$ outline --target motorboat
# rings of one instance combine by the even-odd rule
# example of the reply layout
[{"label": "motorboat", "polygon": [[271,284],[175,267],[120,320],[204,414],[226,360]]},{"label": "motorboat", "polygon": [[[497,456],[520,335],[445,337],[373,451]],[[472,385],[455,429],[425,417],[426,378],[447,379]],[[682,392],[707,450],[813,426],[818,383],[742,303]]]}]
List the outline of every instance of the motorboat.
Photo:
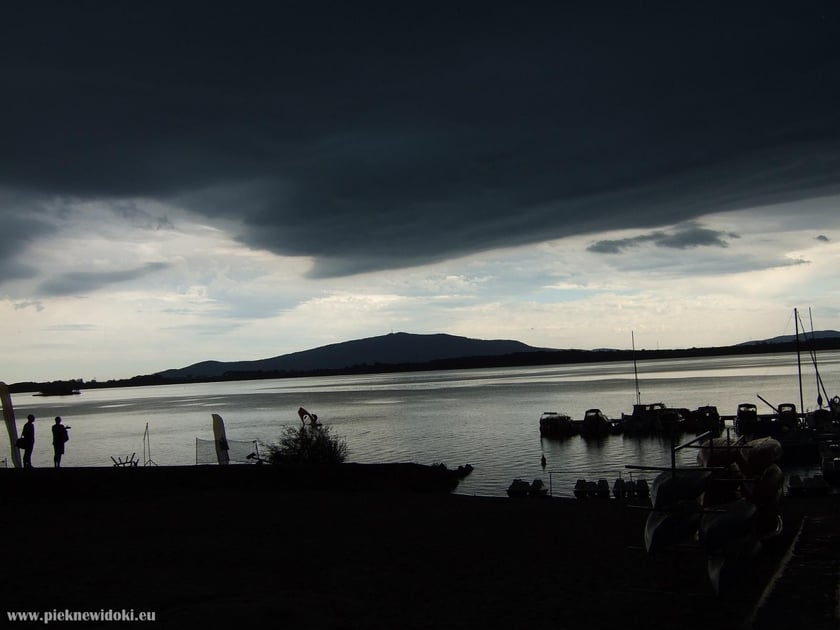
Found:
[{"label": "motorboat", "polygon": [[693,429],[697,435],[709,432],[716,436],[721,434],[724,427],[724,423],[720,415],[716,406],[710,405],[706,405],[697,408],[693,413]]},{"label": "motorboat", "polygon": [[600,436],[609,434],[613,431],[611,422],[603,412],[597,408],[586,409],[581,426],[581,433],[586,436]]},{"label": "motorboat", "polygon": [[647,433],[651,431],[660,413],[665,410],[665,405],[660,402],[655,403],[638,403],[633,405],[633,410],[631,414],[622,414],[621,418],[623,431],[628,434]]},{"label": "motorboat", "polygon": [[740,403],[737,407],[735,421],[735,429],[739,436],[753,436],[758,422],[757,406],[752,403]]},{"label": "motorboat", "polygon": [[570,416],[564,413],[553,411],[546,411],[541,416],[539,420],[540,433],[541,437],[551,438],[571,436],[575,433],[576,428]]}]

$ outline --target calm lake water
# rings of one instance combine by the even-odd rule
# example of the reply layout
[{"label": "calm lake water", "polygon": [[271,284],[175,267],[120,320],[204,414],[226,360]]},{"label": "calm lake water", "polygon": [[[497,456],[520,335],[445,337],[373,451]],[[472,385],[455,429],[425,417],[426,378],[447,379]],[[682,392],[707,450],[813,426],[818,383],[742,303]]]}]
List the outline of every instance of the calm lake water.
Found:
[{"label": "calm lake water", "polygon": [[[631,411],[636,396],[632,361],[589,364],[267,380],[221,383],[85,390],[78,396],[48,397],[19,394],[13,396],[19,430],[28,412],[37,415],[34,466],[52,466],[50,427],[56,414],[72,427],[63,462],[64,466],[112,466],[111,457],[149,459],[159,465],[195,465],[197,438],[212,440],[211,412],[223,416],[229,440],[275,441],[284,425],[298,425],[297,407],[306,407],[347,441],[350,462],[415,462],[424,464],[473,465],[476,470],[458,486],[457,493],[502,496],[513,479],[543,479],[555,496],[570,496],[576,478],[629,476],[625,464],[668,465],[670,445],[660,439],[616,435],[592,442],[576,436],[560,440],[540,439],[538,421],[542,411],[563,411],[580,420],[587,408],[598,407],[612,418]],[[763,412],[770,410],[757,397],[757,393],[774,405],[793,401],[799,409],[799,381],[795,354],[779,354],[715,358],[639,361],[638,370],[642,401],[693,409],[706,404],[716,405],[721,414],[732,415],[740,402],[753,402]],[[840,393],[840,352],[824,352],[818,357],[820,374],[830,396]],[[816,377],[810,358],[802,354],[803,405],[809,410],[817,407]],[[697,452],[687,449],[679,454],[681,463],[693,463]],[[8,436],[0,435],[0,457],[9,457]],[[144,433],[148,423],[150,452],[144,454]],[[549,462],[545,470],[539,465],[542,453]]]}]

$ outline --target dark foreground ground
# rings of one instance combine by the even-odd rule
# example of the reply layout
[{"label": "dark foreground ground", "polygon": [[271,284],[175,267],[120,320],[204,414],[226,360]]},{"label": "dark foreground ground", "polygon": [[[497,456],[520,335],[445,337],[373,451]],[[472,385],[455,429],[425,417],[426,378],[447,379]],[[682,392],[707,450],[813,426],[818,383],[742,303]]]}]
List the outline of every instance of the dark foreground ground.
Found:
[{"label": "dark foreground ground", "polygon": [[[209,473],[145,476],[139,468],[119,478],[120,469],[7,471],[0,478],[6,552],[0,587],[3,621],[7,610],[148,610],[156,612],[156,627],[235,628],[611,628],[743,628],[790,545],[804,512],[836,513],[836,497],[786,500],[786,532],[770,545],[735,594],[716,598],[706,576],[706,558],[692,545],[651,558],[643,549],[643,526],[648,513],[614,500],[476,498],[423,490],[414,472],[402,470],[388,483],[281,483],[267,476],[225,484],[217,466]],[[796,606],[804,605],[793,589],[784,608],[796,618]],[[760,628],[772,628],[773,620],[763,620]],[[394,473],[385,466],[376,475]]]}]

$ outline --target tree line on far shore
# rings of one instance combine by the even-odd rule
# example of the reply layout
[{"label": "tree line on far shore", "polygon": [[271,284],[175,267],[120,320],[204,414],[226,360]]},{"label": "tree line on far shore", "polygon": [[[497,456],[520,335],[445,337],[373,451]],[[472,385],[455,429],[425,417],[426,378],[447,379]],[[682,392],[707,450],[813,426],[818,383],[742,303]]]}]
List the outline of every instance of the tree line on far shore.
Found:
[{"label": "tree line on far shore", "polygon": [[796,352],[798,348],[803,352],[840,349],[840,338],[818,338],[800,342],[769,342],[718,347],[653,350],[642,349],[632,350],[565,350],[524,352],[495,356],[467,357],[437,360],[421,363],[382,363],[354,365],[338,369],[247,371],[228,372],[218,377],[188,378],[167,378],[158,374],[140,375],[125,379],[113,379],[106,381],[73,379],[44,382],[20,382],[9,385],[11,393],[37,392],[43,395],[65,395],[87,389],[115,387],[150,386],[193,383],[343,375],[486,368],[624,361],[676,358],[695,358],[721,356]]}]

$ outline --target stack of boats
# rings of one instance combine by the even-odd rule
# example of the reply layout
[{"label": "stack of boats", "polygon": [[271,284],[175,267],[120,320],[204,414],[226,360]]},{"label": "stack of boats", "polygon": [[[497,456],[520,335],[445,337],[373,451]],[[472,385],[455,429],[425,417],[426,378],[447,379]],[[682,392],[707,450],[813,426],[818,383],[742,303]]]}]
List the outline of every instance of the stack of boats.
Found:
[{"label": "stack of boats", "polygon": [[651,486],[651,509],[645,525],[645,542],[647,551],[653,554],[683,544],[699,544],[706,554],[708,576],[716,592],[721,596],[734,589],[761,551],[763,542],[781,532],[782,523],[778,504],[783,493],[784,477],[778,464],[782,456],[782,445],[772,437],[765,437],[750,441],[721,438],[706,439],[698,444],[697,468],[672,468],[661,471]]}]

